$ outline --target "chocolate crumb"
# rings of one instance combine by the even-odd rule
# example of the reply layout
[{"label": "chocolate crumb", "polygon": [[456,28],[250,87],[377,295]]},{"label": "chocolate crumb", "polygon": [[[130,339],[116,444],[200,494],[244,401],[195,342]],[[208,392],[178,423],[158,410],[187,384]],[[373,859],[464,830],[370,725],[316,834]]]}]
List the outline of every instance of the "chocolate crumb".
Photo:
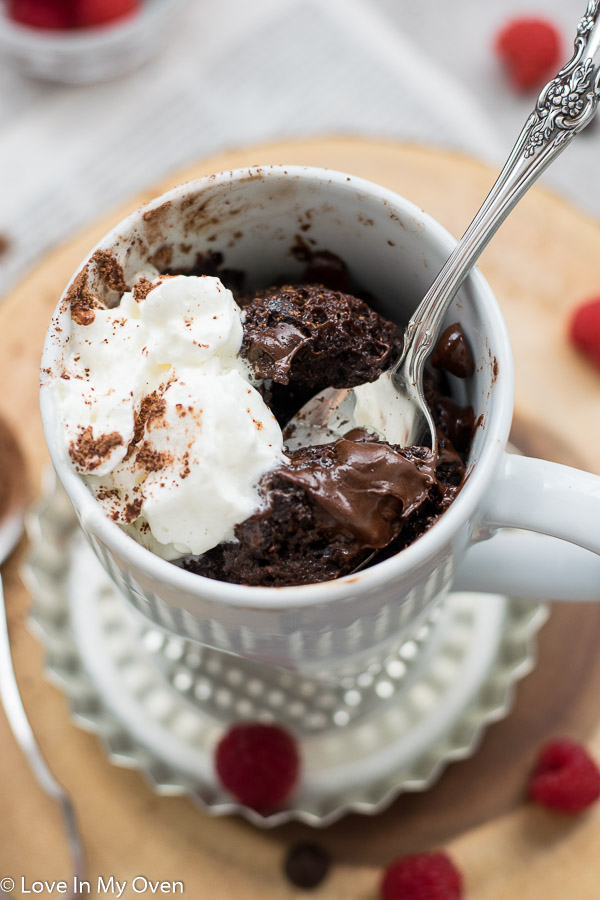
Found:
[{"label": "chocolate crumb", "polygon": [[319,886],[325,879],[329,871],[331,863],[331,857],[327,850],[315,843],[307,842],[301,842],[290,848],[284,862],[284,872],[290,882],[295,886],[305,890],[311,890]]},{"label": "chocolate crumb", "polygon": [[123,439],[121,433],[115,432],[94,438],[92,429],[90,425],[78,436],[76,441],[71,441],[69,448],[69,454],[74,464],[84,471],[94,471],[101,463],[112,451],[116,447],[123,444]]},{"label": "chocolate crumb", "polygon": [[122,266],[118,259],[107,251],[97,250],[91,258],[91,262],[95,264],[99,276],[102,281],[109,289],[121,294],[127,291],[128,287],[125,280]]}]

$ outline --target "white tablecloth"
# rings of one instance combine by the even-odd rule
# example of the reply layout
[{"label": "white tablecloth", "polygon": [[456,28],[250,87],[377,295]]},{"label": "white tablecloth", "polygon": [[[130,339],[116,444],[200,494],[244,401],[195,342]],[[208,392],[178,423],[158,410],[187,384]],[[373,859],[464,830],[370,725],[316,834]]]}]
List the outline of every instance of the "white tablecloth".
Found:
[{"label": "white tablecloth", "polygon": [[[85,87],[51,85],[26,80],[0,58],[0,233],[10,240],[10,249],[0,256],[0,295],[50,247],[139,190],[186,163],[220,149],[298,135],[361,134],[398,138],[461,149],[499,165],[504,160],[536,96],[517,97],[507,86],[491,48],[497,27],[514,14],[537,13],[555,20],[565,37],[565,59],[569,56],[577,21],[584,12],[585,0],[533,0],[525,11],[520,0],[484,3],[479,0],[455,0],[451,5],[420,0],[227,0],[183,0],[174,32],[159,58],[119,81]],[[595,215],[600,215],[599,130],[592,124],[546,176],[548,181]]]}]

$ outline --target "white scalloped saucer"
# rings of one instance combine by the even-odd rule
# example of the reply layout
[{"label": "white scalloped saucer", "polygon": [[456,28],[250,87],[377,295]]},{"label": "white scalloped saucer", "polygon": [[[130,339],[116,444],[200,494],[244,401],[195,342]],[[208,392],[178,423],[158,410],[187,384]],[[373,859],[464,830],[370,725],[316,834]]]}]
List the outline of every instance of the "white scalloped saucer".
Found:
[{"label": "white scalloped saucer", "polygon": [[[423,625],[416,639],[405,643],[376,667],[360,675],[355,682],[332,687],[212,651],[156,630],[129,608],[85,542],[66,497],[51,478],[42,505],[29,516],[28,527],[31,549],[24,573],[33,596],[32,621],[45,646],[47,673],[66,693],[75,722],[97,734],[113,763],[139,769],[158,793],[191,794],[212,815],[239,813],[258,826],[268,827],[295,820],[322,827],[350,812],[376,814],[403,792],[424,790],[434,784],[448,762],[473,755],[487,725],[506,716],[511,708],[515,684],[535,666],[535,635],[548,615],[541,604],[495,595],[451,594],[436,616]],[[216,782],[212,762],[213,748],[230,721],[255,718],[282,722],[298,736],[303,763],[302,782],[288,806],[266,817],[233,802]]]}]

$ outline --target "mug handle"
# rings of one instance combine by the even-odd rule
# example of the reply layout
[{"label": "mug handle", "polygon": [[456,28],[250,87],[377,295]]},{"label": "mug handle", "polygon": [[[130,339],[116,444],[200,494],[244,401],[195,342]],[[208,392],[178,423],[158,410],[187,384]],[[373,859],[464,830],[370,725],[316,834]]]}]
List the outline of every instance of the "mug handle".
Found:
[{"label": "mug handle", "polygon": [[[457,572],[453,590],[478,591],[547,600],[600,601],[600,477],[569,467],[541,460],[505,453],[494,479],[487,492],[478,536],[482,539],[471,546]],[[494,532],[498,528],[523,529],[534,534],[514,530]]]}]

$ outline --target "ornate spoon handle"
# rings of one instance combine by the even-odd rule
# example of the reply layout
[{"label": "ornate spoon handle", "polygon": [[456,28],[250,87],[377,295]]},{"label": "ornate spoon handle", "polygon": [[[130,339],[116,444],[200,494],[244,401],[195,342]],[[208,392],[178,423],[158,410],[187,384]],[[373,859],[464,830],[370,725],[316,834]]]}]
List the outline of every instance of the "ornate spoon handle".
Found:
[{"label": "ornate spoon handle", "polygon": [[424,362],[437,340],[445,312],[478,257],[506,217],[540,175],[568,145],[577,133],[587,126],[594,116],[600,97],[600,0],[589,0],[586,13],[579,22],[573,57],[541,91],[535,108],[529,117],[503,169],[482,206],[453,252],[444,265],[407,326],[405,333],[403,354],[397,368],[406,360],[409,366],[406,376],[413,385],[421,384],[420,375]]}]

